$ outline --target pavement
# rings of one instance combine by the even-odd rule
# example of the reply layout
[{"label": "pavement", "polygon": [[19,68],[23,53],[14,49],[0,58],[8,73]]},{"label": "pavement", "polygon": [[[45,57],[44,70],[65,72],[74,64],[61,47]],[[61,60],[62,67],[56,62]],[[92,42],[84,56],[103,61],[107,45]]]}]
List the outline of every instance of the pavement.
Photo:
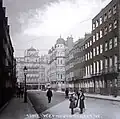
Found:
[{"label": "pavement", "polygon": [[1,111],[0,115],[0,119],[38,119],[36,118],[38,115],[32,106],[31,102],[30,102],[28,98],[28,103],[24,103],[23,98],[17,98],[15,97],[11,99],[5,109]]},{"label": "pavement", "polygon": [[[99,95],[89,94],[85,94],[86,98],[85,103],[86,110],[85,108],[84,114],[80,115],[79,112],[80,111],[78,107],[74,110],[75,114],[73,115],[72,116],[69,107],[69,100],[67,99],[65,99],[65,93],[61,91],[53,92],[53,96],[51,104],[47,102],[46,93],[46,91],[42,91],[38,90],[34,91],[34,90],[32,91],[28,91],[28,97],[29,95],[28,103],[24,103],[22,98],[12,98],[6,107],[0,114],[0,119],[120,119],[120,115],[119,111],[120,107],[120,98],[119,96],[115,98],[116,97]],[[72,93],[71,91],[70,93]]]},{"label": "pavement", "polygon": [[80,111],[79,108],[77,108],[73,111],[75,112],[74,115],[71,115],[71,112],[69,108],[69,103],[70,103],[68,99],[65,99],[65,97],[64,93],[57,92],[53,92],[53,95],[52,102],[50,103],[47,102],[46,93],[46,91],[32,91],[34,92],[30,92],[31,97],[32,101],[32,102],[34,106],[37,110],[36,110],[40,117],[40,119],[120,119],[120,115],[119,111],[120,107],[120,102],[115,101],[103,100],[98,99],[94,98],[86,98],[85,101],[85,110],[83,114],[79,114]]},{"label": "pavement", "polygon": [[51,119],[119,119],[120,119],[120,115],[119,110],[120,106],[111,104],[112,103],[105,101],[106,102],[102,101],[104,100],[100,101],[93,99],[87,99],[85,102],[86,106],[85,106],[86,108],[83,114],[79,114],[80,111],[79,108],[75,108],[74,111],[74,115],[71,115],[71,112],[69,108],[69,100],[66,100],[48,109],[42,113],[41,112],[41,117],[43,117],[43,119],[50,119],[49,117],[55,117]]},{"label": "pavement", "polygon": [[[85,93],[85,96],[88,98],[94,98],[103,100],[116,101],[120,102],[120,96],[115,97],[111,96],[102,95],[98,94],[89,94]],[[64,93],[66,92],[60,91],[56,91],[60,93]],[[70,92],[69,94],[73,93],[74,92]]]}]

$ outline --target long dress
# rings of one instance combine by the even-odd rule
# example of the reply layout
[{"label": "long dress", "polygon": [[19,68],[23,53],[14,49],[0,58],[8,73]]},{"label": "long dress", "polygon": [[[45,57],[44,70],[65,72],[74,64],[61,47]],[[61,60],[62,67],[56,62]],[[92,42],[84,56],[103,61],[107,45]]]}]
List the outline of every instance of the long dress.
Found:
[{"label": "long dress", "polygon": [[85,97],[83,93],[82,95],[79,96],[80,101],[79,102],[79,108],[81,109],[85,108],[84,101]]}]

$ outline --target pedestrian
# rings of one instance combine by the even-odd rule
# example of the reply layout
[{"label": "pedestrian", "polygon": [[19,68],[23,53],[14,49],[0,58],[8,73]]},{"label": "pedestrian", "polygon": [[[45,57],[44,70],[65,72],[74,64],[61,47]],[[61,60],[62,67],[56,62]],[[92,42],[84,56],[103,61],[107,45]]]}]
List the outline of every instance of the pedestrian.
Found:
[{"label": "pedestrian", "polygon": [[50,88],[49,88],[46,95],[48,98],[48,103],[52,102],[51,101],[51,97],[52,99],[53,94]]},{"label": "pedestrian", "polygon": [[21,98],[23,98],[24,90],[22,87],[20,91]]},{"label": "pedestrian", "polygon": [[18,86],[17,91],[17,97],[20,98],[20,88]]},{"label": "pedestrian", "polygon": [[73,116],[74,112],[74,108],[76,108],[76,103],[75,102],[77,99],[72,93],[69,100],[70,102],[69,108],[71,109],[71,113]]},{"label": "pedestrian", "polygon": [[16,88],[16,96],[18,99],[19,95],[19,90],[17,86]]},{"label": "pedestrian", "polygon": [[82,90],[80,90],[79,101],[80,114],[84,113],[83,112],[84,107],[85,108],[84,102],[85,98],[84,94]]},{"label": "pedestrian", "polygon": [[68,98],[69,96],[68,97],[69,91],[68,87],[67,89],[66,87],[65,94],[65,98]]},{"label": "pedestrian", "polygon": [[81,93],[77,90],[75,95],[77,96],[76,107],[78,107],[79,98],[80,94]]}]

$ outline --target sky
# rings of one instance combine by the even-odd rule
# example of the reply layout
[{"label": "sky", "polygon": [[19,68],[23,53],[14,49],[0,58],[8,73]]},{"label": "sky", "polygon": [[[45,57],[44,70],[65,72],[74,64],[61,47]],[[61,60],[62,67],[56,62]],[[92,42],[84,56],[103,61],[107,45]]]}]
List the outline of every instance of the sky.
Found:
[{"label": "sky", "polygon": [[56,43],[56,41],[60,36],[66,40],[67,37],[72,35],[74,39],[74,41],[76,41],[80,38],[84,37],[85,32],[86,33],[90,33],[92,29],[92,19],[99,13],[101,9],[105,7],[111,0],[4,0],[4,5],[6,8],[6,17],[7,15],[9,19],[10,29],[10,33],[13,46],[15,51],[14,53],[16,57],[23,56],[24,56],[24,52],[25,50],[31,48],[29,47],[33,47],[39,50],[40,54],[47,54],[49,49]]}]

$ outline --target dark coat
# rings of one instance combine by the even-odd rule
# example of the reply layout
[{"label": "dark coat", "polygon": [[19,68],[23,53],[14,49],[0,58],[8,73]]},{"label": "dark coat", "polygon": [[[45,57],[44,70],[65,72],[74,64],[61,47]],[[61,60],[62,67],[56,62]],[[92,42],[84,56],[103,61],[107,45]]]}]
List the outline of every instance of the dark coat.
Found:
[{"label": "dark coat", "polygon": [[51,90],[48,90],[46,96],[48,97],[52,97],[53,95]]},{"label": "dark coat", "polygon": [[83,109],[84,108],[85,108],[84,102],[85,98],[84,94],[83,94],[79,96],[79,108]]},{"label": "dark coat", "polygon": [[76,94],[78,97],[79,99],[80,94],[77,90]]},{"label": "dark coat", "polygon": [[70,104],[69,108],[76,108],[76,102],[74,102],[78,99],[77,98],[73,96],[74,97],[70,97],[69,102],[70,100]]}]

